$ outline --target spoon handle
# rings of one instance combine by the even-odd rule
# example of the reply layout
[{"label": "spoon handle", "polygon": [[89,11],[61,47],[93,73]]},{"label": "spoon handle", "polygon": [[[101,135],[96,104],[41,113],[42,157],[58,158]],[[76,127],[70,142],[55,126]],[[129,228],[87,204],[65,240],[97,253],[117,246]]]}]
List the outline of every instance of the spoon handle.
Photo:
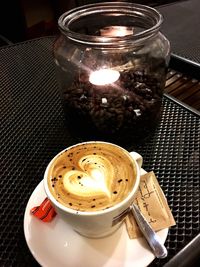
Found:
[{"label": "spoon handle", "polygon": [[159,237],[155,232],[142,214],[138,207],[134,204],[131,205],[131,210],[134,216],[141,231],[149,244],[153,251],[155,256],[158,258],[164,258],[166,257],[168,253],[166,248],[162,243]]}]

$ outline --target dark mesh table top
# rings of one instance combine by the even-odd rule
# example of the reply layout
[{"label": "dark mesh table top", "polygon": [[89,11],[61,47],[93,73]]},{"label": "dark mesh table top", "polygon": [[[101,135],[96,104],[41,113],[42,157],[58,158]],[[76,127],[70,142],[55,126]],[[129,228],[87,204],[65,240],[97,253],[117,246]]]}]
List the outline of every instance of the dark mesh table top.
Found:
[{"label": "dark mesh table top", "polygon": [[179,0],[177,2],[159,7],[158,8],[164,18],[164,22],[161,30],[170,41],[171,45],[172,52],[187,59],[195,62],[200,63],[200,33],[199,29],[200,21],[200,17],[199,13],[200,9],[200,0]]},{"label": "dark mesh table top", "polygon": [[[26,205],[31,193],[42,179],[47,164],[54,155],[66,147],[79,141],[71,137],[66,128],[56,79],[52,51],[52,38],[42,38],[0,49],[0,83],[1,95],[0,102],[1,126],[0,137],[1,143],[0,168],[1,172],[0,185],[0,266],[38,266],[27,248],[23,231],[23,218]],[[199,179],[200,167],[200,158],[199,154],[200,148],[200,117],[187,109],[164,96],[162,117],[159,126],[149,139],[142,144],[135,145],[130,142],[129,150],[136,150],[144,156],[144,168],[148,171],[153,170],[156,174],[175,218],[177,225],[170,229],[166,244],[170,254],[164,261],[155,260],[150,266],[162,266],[167,262],[192,240],[200,231],[200,183]]]}]

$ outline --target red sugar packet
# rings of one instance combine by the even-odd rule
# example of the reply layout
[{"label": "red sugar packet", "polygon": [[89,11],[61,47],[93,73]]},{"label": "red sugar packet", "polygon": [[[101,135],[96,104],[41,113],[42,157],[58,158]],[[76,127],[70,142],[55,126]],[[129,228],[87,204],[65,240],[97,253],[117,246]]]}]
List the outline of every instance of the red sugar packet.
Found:
[{"label": "red sugar packet", "polygon": [[55,209],[52,206],[48,198],[45,198],[43,202],[38,206],[34,207],[30,210],[31,214],[38,218],[44,222],[48,222],[52,221],[52,220],[56,215]]}]

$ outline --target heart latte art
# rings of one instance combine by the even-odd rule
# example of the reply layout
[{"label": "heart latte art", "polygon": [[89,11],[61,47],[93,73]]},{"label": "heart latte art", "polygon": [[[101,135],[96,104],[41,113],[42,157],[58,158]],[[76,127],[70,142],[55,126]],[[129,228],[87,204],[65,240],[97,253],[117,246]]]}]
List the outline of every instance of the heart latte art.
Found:
[{"label": "heart latte art", "polygon": [[116,146],[111,145],[107,143],[93,142],[90,143],[82,144],[72,147],[61,154],[54,160],[50,168],[48,184],[51,192],[58,202],[66,206],[79,211],[94,211],[106,209],[122,201],[127,196],[134,186],[136,170],[134,165],[128,153]]}]

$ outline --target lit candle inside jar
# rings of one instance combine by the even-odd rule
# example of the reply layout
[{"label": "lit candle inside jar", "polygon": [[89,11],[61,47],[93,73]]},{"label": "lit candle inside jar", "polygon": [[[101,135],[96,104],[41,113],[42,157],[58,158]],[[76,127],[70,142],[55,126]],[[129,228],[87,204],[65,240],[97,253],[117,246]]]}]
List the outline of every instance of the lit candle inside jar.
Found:
[{"label": "lit candle inside jar", "polygon": [[118,80],[120,76],[120,73],[118,71],[110,69],[102,69],[95,71],[91,73],[89,79],[90,83],[94,84],[95,85],[104,85],[111,84]]},{"label": "lit candle inside jar", "polygon": [[129,35],[132,35],[134,33],[134,29],[133,27],[119,26],[107,26],[109,27],[105,27],[102,29],[100,31],[101,36],[110,37],[121,37]]}]

